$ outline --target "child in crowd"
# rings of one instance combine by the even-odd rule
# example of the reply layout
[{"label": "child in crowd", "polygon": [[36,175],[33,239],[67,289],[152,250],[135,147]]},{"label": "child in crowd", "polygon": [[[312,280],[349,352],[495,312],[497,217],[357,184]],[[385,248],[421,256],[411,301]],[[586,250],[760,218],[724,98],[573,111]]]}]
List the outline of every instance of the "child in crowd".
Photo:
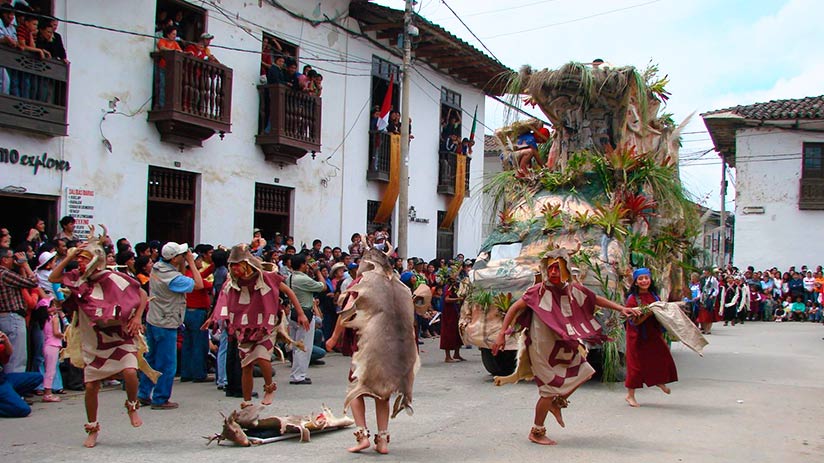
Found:
[{"label": "child in crowd", "polygon": [[807,319],[813,322],[817,322],[821,321],[821,309],[810,301],[806,302],[807,308]]},{"label": "child in crowd", "polygon": [[37,304],[40,306],[46,306],[48,309],[48,318],[44,326],[44,338],[43,351],[45,372],[44,377],[44,391],[43,402],[59,402],[62,400],[51,392],[58,367],[59,355],[64,336],[61,325],[61,316],[56,305],[56,299],[52,298],[44,298]]},{"label": "child in crowd", "polygon": [[[789,312],[790,312],[793,321],[806,321],[806,304],[802,300],[802,296],[797,296],[794,302],[791,303]],[[787,298],[790,299],[790,297]]]},{"label": "child in crowd", "polygon": [[773,298],[771,289],[764,289],[762,297],[763,301],[763,321],[773,320],[776,307],[776,302]]}]

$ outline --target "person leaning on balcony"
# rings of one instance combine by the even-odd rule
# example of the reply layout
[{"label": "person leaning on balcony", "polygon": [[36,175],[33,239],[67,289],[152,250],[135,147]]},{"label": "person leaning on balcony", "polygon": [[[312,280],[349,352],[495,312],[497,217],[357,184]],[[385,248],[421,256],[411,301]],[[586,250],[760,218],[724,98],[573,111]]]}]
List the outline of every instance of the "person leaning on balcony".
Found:
[{"label": "person leaning on balcony", "polygon": [[219,63],[216,57],[210,52],[209,45],[214,37],[212,34],[207,33],[203,33],[200,37],[199,41],[191,44],[186,47],[185,52],[193,54],[196,57],[210,62]]},{"label": "person leaning on balcony", "polygon": [[50,54],[52,58],[68,63],[66,51],[63,44],[62,39],[59,34],[56,33],[57,21],[44,19],[38,26],[38,34],[35,43],[37,48],[44,50]]},{"label": "person leaning on balcony", "polygon": [[[0,7],[0,45],[20,49],[20,45],[17,39],[16,25],[14,24],[15,14],[14,10],[10,4],[5,4]],[[16,71],[0,68],[0,93],[9,94],[12,87],[12,81],[16,79],[17,74]]]},{"label": "person leaning on balcony", "polygon": [[[39,21],[37,17],[33,15],[30,8],[20,10],[25,13],[23,17],[23,21],[17,26],[17,35],[20,48],[25,51],[30,51],[39,55],[41,59],[50,58],[51,54],[47,51],[36,46],[35,37],[37,33]],[[19,10],[24,7],[18,7]]]}]

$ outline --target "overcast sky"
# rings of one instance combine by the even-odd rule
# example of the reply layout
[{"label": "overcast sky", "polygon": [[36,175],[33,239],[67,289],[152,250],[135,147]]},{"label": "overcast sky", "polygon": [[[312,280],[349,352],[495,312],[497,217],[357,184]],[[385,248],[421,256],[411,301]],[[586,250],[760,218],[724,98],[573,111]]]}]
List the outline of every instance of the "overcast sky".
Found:
[{"label": "overcast sky", "polygon": [[[662,73],[670,76],[669,91],[673,93],[666,111],[673,112],[678,122],[696,112],[683,137],[682,157],[687,158],[713,147],[699,113],[731,106],[787,98],[798,98],[824,94],[823,27],[824,1],[815,0],[448,0],[446,1],[501,62],[515,70],[526,63],[536,68],[556,68],[571,60],[587,62],[600,57],[616,66],[629,65],[644,68],[650,60],[659,64]],[[682,162],[681,177],[688,189],[698,200],[715,209],[719,209],[720,162],[716,154],[711,152],[698,161]],[[482,46],[439,0],[423,0],[418,3],[420,14],[482,50]],[[485,125],[496,128],[504,123],[503,107],[488,103]],[[380,0],[376,3],[403,10],[404,0]],[[731,181],[727,209],[733,209],[734,188]]]}]

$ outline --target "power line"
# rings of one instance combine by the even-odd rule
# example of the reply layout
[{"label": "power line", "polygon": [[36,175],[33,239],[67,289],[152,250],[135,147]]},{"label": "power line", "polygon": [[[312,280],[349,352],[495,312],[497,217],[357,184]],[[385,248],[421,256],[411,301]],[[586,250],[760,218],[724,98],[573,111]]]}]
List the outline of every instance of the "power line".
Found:
[{"label": "power line", "polygon": [[[472,17],[484,15],[506,11],[511,11],[541,4],[549,3],[554,2],[559,0],[542,0],[526,4],[514,6],[503,8],[472,13],[463,15],[465,17]],[[449,18],[436,18],[431,21],[438,21]]]},{"label": "power line", "polygon": [[445,0],[440,0],[444,5],[467,30],[480,44],[495,60],[499,64],[504,65],[497,57],[483,42],[469,27],[453,9],[447,4]]},{"label": "power line", "polygon": [[653,0],[644,3],[632,5],[625,7],[611,10],[570,20],[550,24],[534,28],[521,30],[513,32],[494,35],[485,37],[487,39],[491,39],[536,31],[545,29],[556,26],[568,24],[585,20],[618,12],[640,7],[648,5],[662,1],[663,0]]}]

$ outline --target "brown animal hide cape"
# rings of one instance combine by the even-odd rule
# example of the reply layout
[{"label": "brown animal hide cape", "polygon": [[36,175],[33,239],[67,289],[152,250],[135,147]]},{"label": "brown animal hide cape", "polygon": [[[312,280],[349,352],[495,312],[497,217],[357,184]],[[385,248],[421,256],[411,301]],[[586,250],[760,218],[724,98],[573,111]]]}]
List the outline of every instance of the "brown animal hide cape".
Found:
[{"label": "brown animal hide cape", "polygon": [[404,408],[411,415],[412,390],[415,375],[420,365],[414,331],[414,308],[411,292],[393,272],[387,257],[377,250],[368,250],[362,261],[360,279],[347,289],[348,301],[340,315],[346,327],[356,329],[358,336],[357,351],[353,353],[349,388],[344,404],[344,410],[348,409],[352,400],[364,395],[383,400],[389,400],[393,394],[398,394],[391,413],[393,418]]}]

